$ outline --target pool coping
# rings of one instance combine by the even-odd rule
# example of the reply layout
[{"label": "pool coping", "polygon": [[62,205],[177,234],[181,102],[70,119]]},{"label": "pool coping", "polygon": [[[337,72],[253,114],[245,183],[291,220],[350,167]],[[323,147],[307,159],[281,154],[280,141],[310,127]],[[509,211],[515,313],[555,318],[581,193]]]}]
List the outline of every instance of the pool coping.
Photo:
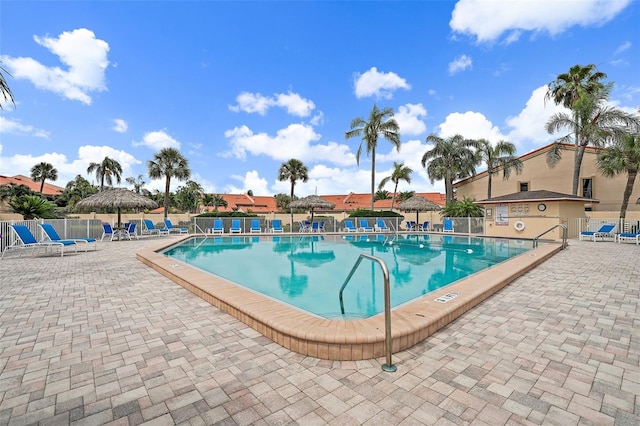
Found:
[{"label": "pool coping", "polygon": [[[219,309],[233,316],[268,338],[286,348],[303,355],[332,360],[352,361],[378,358],[385,355],[385,328],[384,313],[364,319],[346,320],[324,319],[304,312],[167,257],[157,252],[188,238],[207,235],[192,234],[165,242],[157,247],[140,250],[136,254],[137,259]],[[393,309],[391,313],[392,347],[393,353],[409,348],[425,339],[562,249],[562,244],[558,242],[547,242],[534,249]],[[455,297],[445,297],[455,293]]]}]

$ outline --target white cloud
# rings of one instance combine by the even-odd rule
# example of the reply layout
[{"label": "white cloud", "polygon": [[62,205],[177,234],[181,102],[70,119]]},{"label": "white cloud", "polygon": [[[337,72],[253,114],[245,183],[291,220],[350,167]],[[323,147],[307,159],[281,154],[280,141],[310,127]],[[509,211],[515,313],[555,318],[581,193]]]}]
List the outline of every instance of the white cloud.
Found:
[{"label": "white cloud", "polygon": [[128,130],[128,125],[126,121],[122,119],[113,119],[114,125],[112,129],[117,132],[120,133],[124,133]]},{"label": "white cloud", "polygon": [[481,113],[470,111],[463,113],[451,113],[446,117],[444,122],[439,125],[439,136],[447,138],[459,134],[466,138],[473,139],[478,139],[483,138],[492,141],[497,141],[505,138],[498,127],[496,126]]},{"label": "white cloud", "polygon": [[511,129],[505,138],[521,147],[535,147],[544,145],[552,141],[556,138],[545,131],[545,125],[549,118],[554,114],[563,111],[567,111],[564,107],[556,105],[553,101],[549,100],[545,101],[545,95],[548,89],[547,84],[538,88],[533,91],[524,108],[517,116],[511,116],[507,117],[506,122],[507,126]]},{"label": "white cloud", "polygon": [[59,57],[60,62],[68,68],[64,69],[57,66],[53,67],[48,67],[32,58],[3,56],[1,58],[4,65],[16,79],[26,79],[32,82],[38,88],[55,92],[68,99],[77,100],[87,105],[91,104],[92,100],[88,93],[107,90],[105,82],[105,71],[109,63],[107,56],[109,45],[104,41],[96,38],[93,32],[84,28],[64,32],[57,38],[34,36],[35,42],[46,48],[52,53]]},{"label": "white cloud", "polygon": [[328,142],[324,144],[312,144],[320,139],[321,135],[316,133],[311,126],[300,124],[292,124],[287,127],[279,130],[275,136],[271,136],[265,133],[254,134],[246,125],[225,131],[225,135],[229,140],[230,150],[219,154],[224,157],[233,157],[243,160],[247,159],[247,154],[255,156],[264,155],[277,160],[286,160],[292,158],[296,158],[304,162],[317,162],[326,161],[343,165],[355,164],[355,159],[348,146],[334,142]]},{"label": "white cloud", "polygon": [[475,37],[478,42],[491,42],[500,38],[503,34],[507,33],[505,42],[512,42],[518,39],[520,31],[546,32],[552,35],[558,34],[577,24],[584,27],[602,25],[611,20],[630,4],[632,0],[615,0],[547,1],[517,1],[459,0],[455,7],[449,24],[453,31]]},{"label": "white cloud", "polygon": [[272,97],[266,97],[259,93],[242,92],[236,99],[237,105],[229,105],[230,110],[236,112],[258,113],[260,115],[265,115],[269,108],[276,106],[285,109],[288,114],[300,117],[308,117],[315,108],[315,104],[311,101],[302,97],[298,94],[289,92],[287,93],[276,94]]},{"label": "white cloud", "polygon": [[448,68],[449,75],[452,75],[464,70],[472,68],[472,60],[470,56],[464,55],[459,56],[449,63]]},{"label": "white cloud", "polygon": [[19,120],[11,120],[4,117],[0,115],[0,133],[7,133],[19,135],[31,136],[48,139],[50,134],[49,132],[44,130],[35,128],[30,125],[26,125],[22,124]]},{"label": "white cloud", "polygon": [[259,176],[259,172],[255,170],[251,170],[246,172],[244,176],[240,175],[232,175],[231,177],[241,183],[241,186],[229,185],[225,186],[225,193],[232,193],[236,194],[241,193],[247,193],[250,189],[254,195],[270,195],[270,193],[267,180]]},{"label": "white cloud", "polygon": [[614,55],[617,55],[631,48],[632,44],[630,41],[626,41],[622,44],[615,50]]},{"label": "white cloud", "polygon": [[423,120],[427,116],[427,112],[421,103],[417,104],[409,104],[403,105],[398,108],[398,112],[393,115],[400,128],[400,132],[402,136],[406,135],[411,136],[419,135],[426,132],[426,126]]},{"label": "white cloud", "polygon": [[182,144],[170,136],[163,130],[153,131],[145,133],[141,142],[132,142],[132,146],[146,146],[153,149],[157,151],[166,148],[172,148],[179,149]]},{"label": "white cloud", "polygon": [[404,78],[399,77],[396,73],[390,72],[386,73],[378,71],[376,67],[372,67],[371,69],[362,74],[356,74],[355,79],[355,93],[358,98],[373,96],[378,98],[389,99],[392,97],[394,91],[401,89],[409,90],[410,86]]}]

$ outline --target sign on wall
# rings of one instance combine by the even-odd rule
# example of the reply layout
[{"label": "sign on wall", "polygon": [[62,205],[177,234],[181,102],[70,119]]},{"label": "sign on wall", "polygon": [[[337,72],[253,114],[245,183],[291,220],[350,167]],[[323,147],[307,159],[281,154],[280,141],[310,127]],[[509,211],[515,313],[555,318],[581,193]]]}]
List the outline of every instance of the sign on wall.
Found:
[{"label": "sign on wall", "polygon": [[501,204],[496,206],[496,211],[495,222],[496,226],[508,226],[509,222],[509,210],[508,205],[504,204]]}]

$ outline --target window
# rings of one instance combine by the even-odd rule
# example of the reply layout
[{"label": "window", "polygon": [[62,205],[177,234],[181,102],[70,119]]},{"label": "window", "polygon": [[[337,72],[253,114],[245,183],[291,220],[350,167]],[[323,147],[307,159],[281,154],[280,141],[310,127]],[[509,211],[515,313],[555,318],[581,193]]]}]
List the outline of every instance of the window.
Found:
[{"label": "window", "polygon": [[583,179],[582,180],[582,196],[588,198],[593,198],[593,179],[591,178],[585,178]]},{"label": "window", "polygon": [[525,192],[529,191],[529,182],[519,182],[519,192]]}]

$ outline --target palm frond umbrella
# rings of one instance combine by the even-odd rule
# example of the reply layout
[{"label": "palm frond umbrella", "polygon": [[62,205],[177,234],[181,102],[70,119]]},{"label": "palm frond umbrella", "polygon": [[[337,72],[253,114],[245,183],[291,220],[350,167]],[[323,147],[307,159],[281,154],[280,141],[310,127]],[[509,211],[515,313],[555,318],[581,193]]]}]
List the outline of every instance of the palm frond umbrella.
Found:
[{"label": "palm frond umbrella", "polygon": [[441,210],[441,206],[436,203],[425,198],[419,195],[415,195],[410,198],[398,204],[397,208],[402,211],[407,212],[416,212],[416,223],[420,222],[419,221],[419,212],[424,211],[437,211]]},{"label": "palm frond umbrella", "polygon": [[332,203],[316,195],[312,195],[290,202],[287,207],[290,208],[299,208],[306,209],[310,210],[311,216],[311,222],[313,222],[314,211],[315,209],[324,210],[331,210],[335,208],[335,204]]},{"label": "palm frond umbrella", "polygon": [[116,188],[112,189],[108,189],[90,196],[76,203],[75,207],[79,209],[90,209],[103,208],[101,209],[113,208],[117,209],[117,226],[121,227],[121,208],[129,209],[132,208],[154,208],[158,207],[156,202],[142,195],[136,193],[125,188]]}]

